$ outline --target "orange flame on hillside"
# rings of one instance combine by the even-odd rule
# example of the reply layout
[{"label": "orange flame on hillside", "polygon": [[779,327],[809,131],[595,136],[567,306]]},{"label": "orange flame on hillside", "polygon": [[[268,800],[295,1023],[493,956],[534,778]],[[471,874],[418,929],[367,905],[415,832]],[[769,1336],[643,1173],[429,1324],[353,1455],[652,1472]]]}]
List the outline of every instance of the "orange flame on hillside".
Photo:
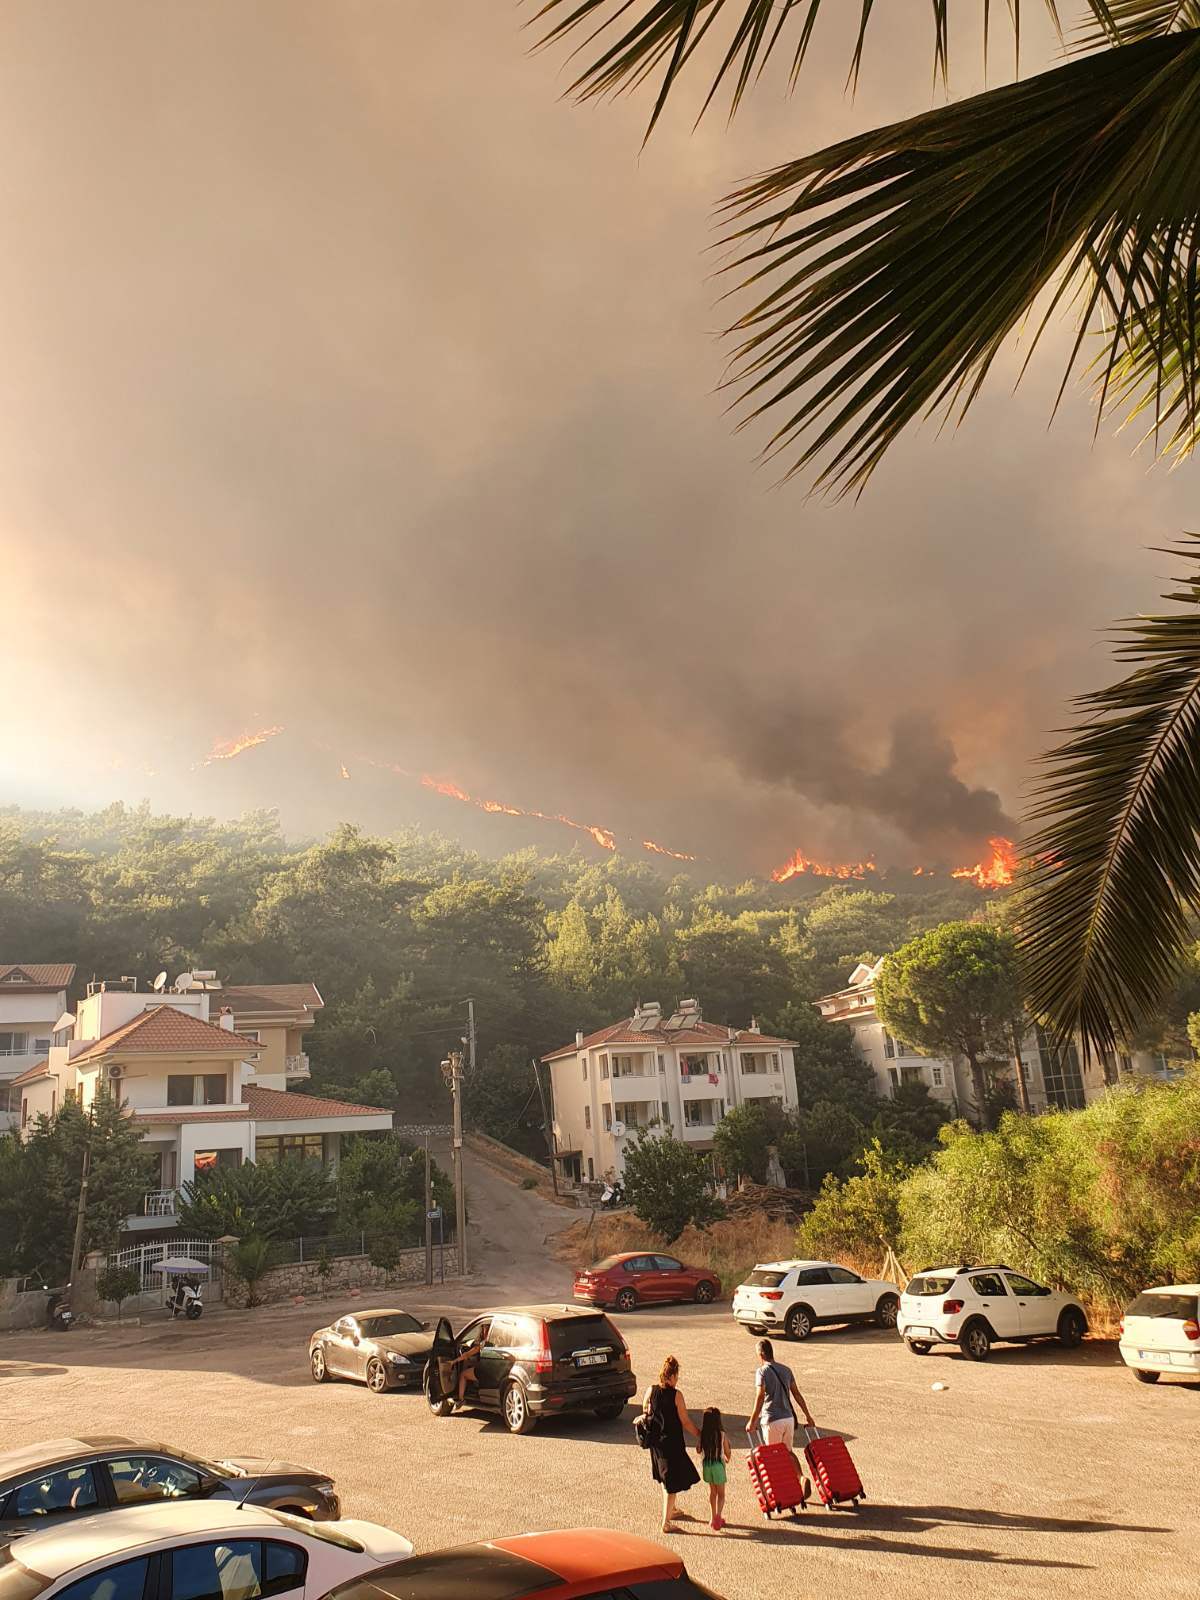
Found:
[{"label": "orange flame on hillside", "polygon": [[651,840],[647,839],[642,841],[645,850],[680,861],[694,862],[698,859],[695,855],[680,852],[669,849]]},{"label": "orange flame on hillside", "polygon": [[435,778],[428,774],[421,774],[420,781],[422,785],[445,797],[472,805],[487,813],[523,817],[557,823],[588,834],[601,847],[611,851],[616,851],[615,835],[606,828],[581,823],[562,814],[549,814],[536,810],[521,808],[496,800],[472,796],[452,782]]},{"label": "orange flame on hillside", "polygon": [[283,726],[278,725],[254,732],[248,732],[231,739],[215,741],[210,753],[197,766],[204,767],[216,761],[231,760],[249,749],[256,747],[281,734],[284,730]]},{"label": "orange flame on hillside", "polygon": [[349,781],[351,776],[345,764],[341,762],[340,766],[339,777],[343,780]]},{"label": "orange flame on hillside", "polygon": [[783,883],[800,874],[807,872],[815,876],[833,878],[842,880],[861,879],[879,870],[871,859],[859,862],[831,864],[819,863],[805,856],[801,849],[797,849],[789,860],[770,874],[774,882]]},{"label": "orange flame on hillside", "polygon": [[990,861],[978,863],[974,866],[957,869],[950,874],[957,879],[972,879],[980,889],[992,889],[1012,884],[1017,862],[1015,846],[1011,840],[997,837],[988,841],[992,854]]}]

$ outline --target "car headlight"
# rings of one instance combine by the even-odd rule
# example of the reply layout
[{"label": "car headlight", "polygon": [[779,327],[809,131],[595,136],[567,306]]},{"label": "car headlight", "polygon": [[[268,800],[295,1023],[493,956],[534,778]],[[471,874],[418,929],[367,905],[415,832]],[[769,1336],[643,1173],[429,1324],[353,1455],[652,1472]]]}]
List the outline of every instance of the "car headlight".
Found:
[{"label": "car headlight", "polygon": [[313,1488],[315,1492],[325,1496],[333,1496],[335,1492],[335,1483],[331,1480],[322,1480],[313,1484]]},{"label": "car headlight", "polygon": [[398,1365],[404,1365],[408,1364],[408,1358],[400,1353],[388,1352],[387,1359],[390,1363]]}]

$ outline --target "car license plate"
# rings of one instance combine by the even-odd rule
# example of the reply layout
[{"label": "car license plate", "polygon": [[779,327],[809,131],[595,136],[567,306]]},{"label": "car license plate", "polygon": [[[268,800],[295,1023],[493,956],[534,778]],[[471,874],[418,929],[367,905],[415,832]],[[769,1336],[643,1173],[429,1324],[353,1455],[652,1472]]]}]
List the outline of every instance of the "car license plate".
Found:
[{"label": "car license plate", "polygon": [[576,1365],[581,1366],[607,1364],[608,1358],[607,1353],[595,1353],[582,1355],[576,1358]]},{"label": "car license plate", "polygon": [[927,1327],[911,1326],[905,1330],[907,1336],[929,1337],[933,1337],[933,1330]]}]

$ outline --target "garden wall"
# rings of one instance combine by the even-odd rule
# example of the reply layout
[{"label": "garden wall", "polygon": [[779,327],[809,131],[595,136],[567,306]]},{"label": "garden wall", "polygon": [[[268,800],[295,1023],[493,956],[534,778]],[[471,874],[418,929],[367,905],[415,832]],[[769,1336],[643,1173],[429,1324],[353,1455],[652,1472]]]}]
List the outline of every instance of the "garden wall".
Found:
[{"label": "garden wall", "polygon": [[[258,1303],[276,1303],[300,1296],[311,1297],[354,1290],[376,1290],[392,1286],[425,1284],[425,1249],[421,1247],[401,1252],[395,1269],[384,1269],[373,1265],[367,1255],[340,1256],[330,1259],[327,1273],[322,1277],[317,1261],[290,1263],[270,1269],[254,1287]],[[225,1279],[225,1304],[234,1307],[244,1307],[249,1303],[246,1288],[228,1272]],[[457,1251],[452,1244],[444,1249],[444,1270],[447,1280],[458,1275]],[[435,1249],[433,1259],[435,1282],[440,1269],[439,1252]]]}]

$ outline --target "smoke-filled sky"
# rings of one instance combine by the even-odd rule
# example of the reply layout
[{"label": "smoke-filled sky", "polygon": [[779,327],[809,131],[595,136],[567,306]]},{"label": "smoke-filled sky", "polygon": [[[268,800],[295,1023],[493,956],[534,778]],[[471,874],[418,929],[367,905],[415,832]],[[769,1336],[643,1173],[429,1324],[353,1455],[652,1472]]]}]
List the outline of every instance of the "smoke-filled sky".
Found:
[{"label": "smoke-filled sky", "polygon": [[[41,805],[131,799],[208,813],[274,805],[296,832],[349,818],[385,829],[421,821],[494,850],[580,838],[559,825],[485,816],[370,761],[453,781],[468,793],[612,828],[624,849],[647,837],[734,869],[766,871],[798,846],[818,858],[963,859],[1018,812],[1028,761],[1064,717],[1065,699],[1111,672],[1098,632],[1115,616],[1153,604],[1167,559],[1148,552],[1188,524],[1190,472],[1153,471],[1107,433],[1093,447],[1091,406],[1076,392],[1046,428],[1065,341],[1048,346],[1014,399],[1009,365],[957,432],[929,427],[897,449],[857,504],[813,502],[754,463],[764,435],[734,434],[715,389],[721,370],[710,206],[748,172],[929,103],[928,7],[909,0],[874,29],[857,98],[843,97],[848,44],[827,28],[792,100],[772,80],[728,130],[719,112],[691,133],[698,83],[639,155],[648,99],[581,107],[564,98],[563,54],[529,56],[524,8],[499,0],[206,0],[206,4],[9,0],[0,34],[0,169],[8,224],[0,264],[0,490],[6,661],[0,799]],[[234,759],[196,767],[216,741],[270,726],[284,733]],[[973,88],[977,49],[961,37],[953,88]]]}]

